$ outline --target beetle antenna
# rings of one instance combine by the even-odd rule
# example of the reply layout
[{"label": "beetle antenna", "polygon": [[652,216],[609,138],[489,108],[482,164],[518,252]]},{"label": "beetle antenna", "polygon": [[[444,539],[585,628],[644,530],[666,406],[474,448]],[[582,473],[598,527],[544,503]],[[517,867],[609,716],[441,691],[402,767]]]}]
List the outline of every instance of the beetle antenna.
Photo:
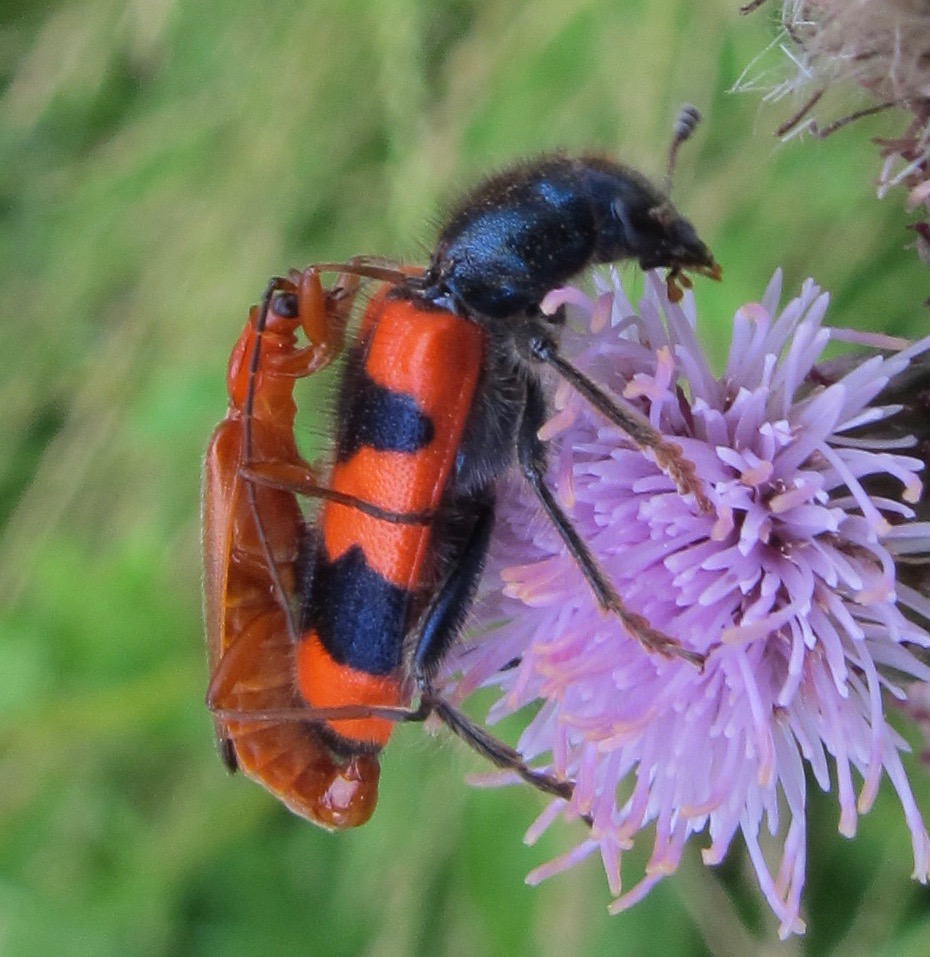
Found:
[{"label": "beetle antenna", "polygon": [[[243,409],[242,447],[240,465],[252,461],[252,427],[255,399],[255,387],[260,363],[262,342],[269,313],[275,293],[290,285],[289,281],[281,277],[272,277],[266,287],[255,324],[255,341],[250,359],[248,380]],[[298,632],[291,607],[277,568],[258,505],[255,481],[245,478],[244,489],[255,527],[256,534],[267,565],[275,595],[284,614],[289,635],[292,641],[296,641]]]},{"label": "beetle antenna", "polygon": [[681,107],[673,128],[673,137],[669,149],[666,173],[666,188],[670,193],[673,174],[678,151],[681,145],[692,136],[701,119],[701,113],[694,104],[686,103]]}]

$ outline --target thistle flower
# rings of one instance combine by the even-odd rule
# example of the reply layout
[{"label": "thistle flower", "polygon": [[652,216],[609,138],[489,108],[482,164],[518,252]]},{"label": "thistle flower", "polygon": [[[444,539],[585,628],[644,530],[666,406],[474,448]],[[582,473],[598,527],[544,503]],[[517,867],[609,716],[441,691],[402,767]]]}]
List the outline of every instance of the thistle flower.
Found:
[{"label": "thistle flower", "polygon": [[[650,654],[595,605],[589,588],[521,481],[502,489],[481,612],[484,626],[507,625],[463,645],[456,662],[460,698],[484,683],[500,687],[490,720],[541,701],[518,743],[522,755],[577,783],[571,802],[553,801],[528,833],[532,841],[558,818],[587,817],[591,831],[573,852],[532,872],[533,883],[599,852],[618,912],[633,904],[676,868],[687,840],[705,833],[704,862],[719,863],[739,831],[747,848],[761,888],[787,934],[801,931],[800,904],[805,872],[805,765],[825,792],[837,781],[840,833],[853,836],[859,815],[869,810],[884,772],[897,792],[912,839],[915,878],[926,881],[930,867],[930,841],[900,758],[907,745],[885,720],[882,697],[905,698],[900,681],[928,681],[930,670],[914,651],[930,646],[930,600],[896,580],[895,555],[930,548],[930,523],[913,520],[923,462],[911,454],[912,436],[870,437],[896,410],[879,399],[883,390],[930,342],[914,344],[824,327],[828,299],[811,280],[780,312],[781,275],[776,273],[761,300],[737,311],[726,369],[716,378],[698,344],[693,296],[673,305],[659,276],[650,275],[637,313],[614,277],[594,302],[578,290],[556,290],[542,304],[547,312],[569,303],[570,324],[586,318],[590,332],[566,332],[562,350],[583,370],[644,413],[691,461],[715,510],[706,515],[646,456],[565,387],[556,389],[554,415],[543,431],[551,443],[550,482],[628,606],[686,647],[708,655],[704,668]],[[621,887],[621,859],[644,830],[652,835],[652,855],[637,885]],[[880,348],[856,361],[815,366],[829,341],[863,341]],[[764,825],[780,845],[780,860],[769,863],[759,836]],[[867,490],[877,478],[883,494]]]},{"label": "thistle flower", "polygon": [[[783,46],[791,61],[790,75],[767,94],[769,100],[806,91],[804,105],[778,132],[791,133],[806,129],[823,136],[856,118],[890,108],[900,108],[911,115],[899,137],[879,141],[883,160],[879,181],[879,195],[901,182],[910,188],[911,208],[921,205],[930,211],[930,7],[922,0],[782,0]],[[857,87],[864,95],[864,107],[820,124],[814,116],[830,99],[829,93]],[[745,5],[744,13],[763,5],[761,0]]]}]

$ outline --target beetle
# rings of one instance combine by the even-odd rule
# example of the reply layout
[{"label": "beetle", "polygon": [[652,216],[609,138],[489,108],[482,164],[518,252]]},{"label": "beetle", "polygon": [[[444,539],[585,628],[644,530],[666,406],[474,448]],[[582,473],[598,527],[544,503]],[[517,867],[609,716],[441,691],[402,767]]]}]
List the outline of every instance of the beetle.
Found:
[{"label": "beetle", "polygon": [[[343,276],[330,291],[324,291],[317,270],[310,269],[286,279],[272,279],[259,307],[252,307],[246,324],[231,353],[227,376],[229,410],[211,437],[204,463],[203,506],[204,607],[211,678],[206,701],[214,716],[218,748],[229,770],[239,769],[262,784],[294,812],[330,829],[363,824],[375,807],[379,770],[378,758],[363,752],[343,760],[332,753],[314,725],[292,719],[303,704],[293,690],[293,642],[295,634],[290,605],[303,522],[295,493],[249,481],[239,469],[244,462],[267,462],[311,472],[300,457],[294,439],[294,386],[297,380],[324,368],[338,352],[357,277]],[[307,337],[307,346],[297,347],[297,329]]]},{"label": "beetle", "polygon": [[[683,494],[691,494],[700,509],[711,508],[689,462],[640,415],[619,405],[558,353],[557,340],[562,315],[545,316],[539,307],[546,293],[592,263],[635,257],[643,268],[668,267],[674,280],[684,269],[720,279],[720,268],[691,225],[639,174],[603,158],[554,156],[510,169],[479,187],[453,212],[424,273],[399,276],[370,301],[348,359],[338,398],[335,462],[307,554],[302,586],[301,634],[295,651],[298,689],[309,708],[330,710],[364,703],[376,709],[403,708],[418,691],[425,706],[443,710],[432,687],[435,674],[461,627],[477,589],[493,525],[496,479],[516,462],[606,612],[614,613],[647,650],[702,665],[703,657],[653,628],[642,616],[627,608],[545,483],[546,449],[538,434],[547,412],[538,366],[548,363],[602,413],[655,456]],[[336,751],[376,753],[388,740],[393,723],[374,713],[361,719],[324,721],[321,731]],[[384,279],[384,271],[357,263],[322,265]],[[470,728],[455,728],[481,751]]]}]

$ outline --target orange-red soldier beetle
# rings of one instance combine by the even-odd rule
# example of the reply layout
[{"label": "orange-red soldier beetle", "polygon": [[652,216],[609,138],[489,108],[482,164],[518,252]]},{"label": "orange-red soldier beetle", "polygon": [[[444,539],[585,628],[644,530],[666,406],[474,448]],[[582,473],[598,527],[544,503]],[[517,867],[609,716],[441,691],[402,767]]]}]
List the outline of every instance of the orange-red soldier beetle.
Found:
[{"label": "orange-red soldier beetle", "polygon": [[[230,358],[227,380],[229,407],[225,420],[215,429],[205,459],[203,523],[205,613],[211,674],[207,702],[215,712],[248,715],[292,711],[303,705],[293,686],[293,628],[288,626],[303,519],[295,494],[248,481],[239,470],[244,462],[275,462],[309,468],[301,461],[294,439],[294,383],[328,364],[339,351],[357,278],[344,276],[332,291],[324,292],[317,271],[310,269],[290,279],[272,280],[260,307],[254,307]],[[278,720],[215,720],[217,740],[226,764],[259,781],[293,811],[325,827],[340,828],[364,823],[376,803],[379,768],[376,756],[362,753],[338,760],[313,726],[285,715]],[[296,348],[296,329],[302,328],[309,344]]]}]

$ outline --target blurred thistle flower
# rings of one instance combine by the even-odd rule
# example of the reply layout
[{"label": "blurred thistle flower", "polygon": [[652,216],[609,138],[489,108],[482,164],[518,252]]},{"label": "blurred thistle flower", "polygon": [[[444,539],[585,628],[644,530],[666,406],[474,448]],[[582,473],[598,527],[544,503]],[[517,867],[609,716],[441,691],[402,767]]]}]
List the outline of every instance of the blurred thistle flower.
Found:
[{"label": "blurred thistle flower", "polygon": [[[506,621],[488,640],[473,637],[456,655],[458,698],[485,684],[500,688],[491,721],[541,701],[518,746],[528,761],[551,755],[549,769],[577,783],[570,804],[554,800],[528,832],[531,842],[559,817],[587,817],[591,830],[576,849],[530,874],[534,883],[599,852],[619,912],[633,904],[678,866],[686,841],[705,830],[711,839],[702,854],[707,865],[721,862],[737,832],[742,834],[763,893],[780,920],[782,936],[804,929],[799,915],[806,860],[806,766],[824,792],[837,782],[840,833],[853,836],[859,815],[870,809],[884,771],[897,793],[912,837],[915,878],[928,879],[930,842],[899,755],[908,746],[884,719],[883,695],[904,701],[903,683],[928,681],[930,669],[914,651],[930,647],[930,600],[896,579],[896,555],[930,554],[930,523],[913,520],[924,462],[913,456],[914,438],[882,428],[897,411],[880,400],[884,389],[930,346],[823,326],[828,299],[811,280],[780,312],[781,275],[776,274],[761,300],[737,311],[726,369],[714,377],[697,340],[693,296],[673,305],[659,276],[650,275],[637,313],[614,277],[595,301],[573,288],[550,292],[542,308],[570,307],[562,349],[579,367],[641,410],[655,427],[680,445],[714,505],[714,514],[703,514],[650,459],[563,386],[543,436],[552,440],[550,481],[627,604],[681,644],[708,655],[703,672],[684,661],[650,655],[612,618],[600,613],[583,578],[521,481],[502,488],[481,613],[486,630]],[[652,836],[652,852],[642,878],[632,888],[621,887],[621,859],[644,830]],[[871,351],[827,376],[817,364],[828,342],[868,344]],[[572,330],[582,318],[591,331]],[[882,494],[867,491],[877,478]],[[862,778],[857,798],[853,772]]]},{"label": "blurred thistle flower", "polygon": [[[768,100],[808,90],[803,107],[778,130],[786,136],[806,129],[822,137],[857,118],[891,108],[901,108],[910,116],[900,136],[878,141],[884,161],[879,178],[879,196],[900,183],[910,188],[910,206],[930,208],[930,5],[924,0],[783,0],[782,9],[783,36],[780,45],[791,61],[791,75],[767,93]],[[853,85],[865,92],[866,105],[822,124],[815,119],[814,113],[823,109],[833,91],[842,93]],[[763,0],[746,4],[744,13],[763,6]]]}]

